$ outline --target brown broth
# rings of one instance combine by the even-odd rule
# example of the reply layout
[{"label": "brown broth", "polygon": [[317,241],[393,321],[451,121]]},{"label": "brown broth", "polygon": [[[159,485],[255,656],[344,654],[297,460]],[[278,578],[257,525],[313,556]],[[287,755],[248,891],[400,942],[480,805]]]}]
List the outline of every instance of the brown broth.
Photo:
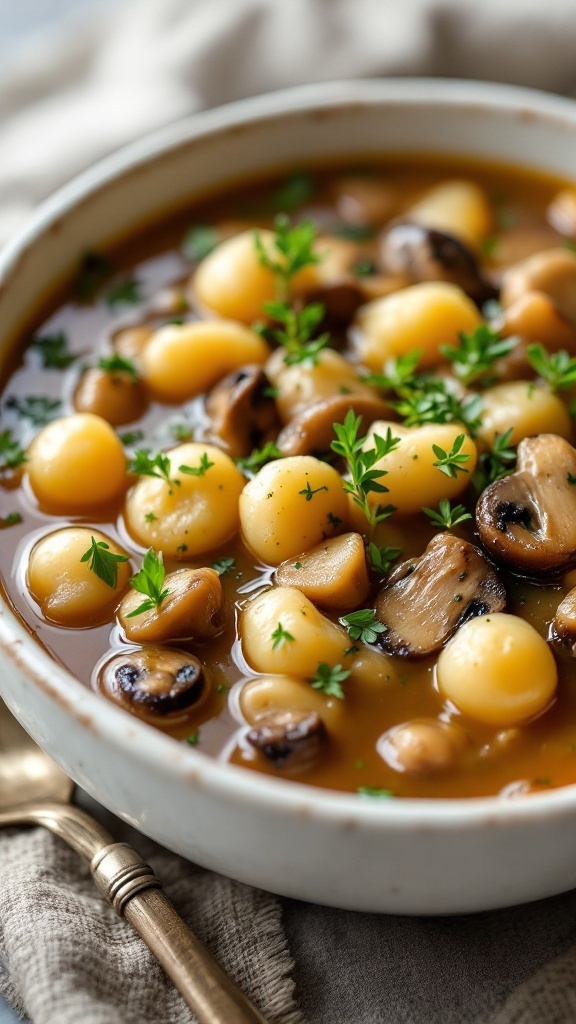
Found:
[{"label": "brown broth", "polygon": [[[358,682],[346,687],[346,727],[342,735],[333,735],[324,757],[312,768],[297,776],[299,780],[333,789],[353,791],[362,786],[378,787],[399,796],[454,797],[494,794],[520,783],[535,790],[576,782],[576,667],[570,658],[558,657],[559,687],[554,705],[536,720],[515,730],[505,743],[496,730],[469,720],[464,722],[470,737],[470,753],[454,772],[410,778],[391,769],[376,751],[377,740],[389,727],[416,717],[437,716],[446,710],[434,684],[434,658],[416,662],[390,657],[391,680],[378,694]],[[101,300],[85,306],[70,295],[41,321],[33,322],[16,361],[2,382],[2,430],[11,429],[25,447],[35,431],[5,404],[6,397],[40,395],[61,401],[61,414],[73,413],[72,396],[83,363],[109,348],[112,335],[120,328],[145,321],[158,325],[171,319],[156,308],[154,296],[190,275],[190,264],[181,254],[180,243],[188,224],[242,220],[262,226],[271,223],[271,200],[283,183],[280,178],[268,184],[238,188],[230,194],[213,198],[128,242],[112,255],[116,269],[139,280],[145,298],[141,305],[127,306],[114,315]],[[38,642],[88,686],[94,686],[92,670],[110,650],[122,650],[125,643],[116,624],[78,630],[60,628],[45,621],[26,591],[25,564],[32,543],[45,533],[70,522],[96,525],[136,557],[137,548],[122,525],[119,505],[86,518],[55,516],[41,510],[25,480],[22,486],[8,480],[0,490],[0,516],[19,511],[23,521],[0,532],[0,576],[7,599]],[[228,708],[228,693],[249,671],[239,652],[236,630],[236,610],[247,595],[270,583],[271,569],[258,564],[239,540],[186,565],[209,565],[221,555],[236,558],[236,569],[222,578],[226,596],[226,629],[216,641],[192,648],[209,667],[212,690],[208,703],[159,726],[181,741],[197,731],[199,749],[275,776],[279,772],[244,742],[244,729]],[[518,225],[540,232],[550,245],[562,244],[561,236],[545,225],[545,209],[559,185],[558,181],[492,166],[413,159],[409,166],[394,160],[367,170],[395,192],[397,209],[402,209],[430,185],[449,177],[466,176],[482,185],[493,200],[501,253],[506,251],[506,239]],[[185,422],[193,430],[203,417],[201,403],[194,399],[181,409],[153,402],[141,421],[118,428],[119,434],[138,428],[153,451],[176,443],[169,426]],[[510,610],[527,618],[545,636],[564,588],[539,586],[507,577]],[[51,335],[63,330],[78,361],[66,371],[42,370],[38,351],[25,346],[31,335]],[[333,182],[336,172],[317,170],[315,195],[304,210],[324,226],[336,219]],[[395,529],[401,533],[405,555],[419,555],[435,531],[420,519],[416,532],[412,522],[381,528],[383,544]],[[499,246],[485,258],[485,265],[499,271]],[[373,240],[359,244],[359,256],[373,256]],[[183,564],[166,560],[167,572]],[[461,534],[475,540],[468,528]]]}]

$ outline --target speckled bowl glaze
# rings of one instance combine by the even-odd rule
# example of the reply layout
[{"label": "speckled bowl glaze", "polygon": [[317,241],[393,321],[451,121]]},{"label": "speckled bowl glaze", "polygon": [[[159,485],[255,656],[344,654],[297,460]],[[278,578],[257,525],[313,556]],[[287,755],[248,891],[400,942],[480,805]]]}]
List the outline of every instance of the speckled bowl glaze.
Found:
[{"label": "speckled bowl glaze", "polygon": [[[479,911],[547,896],[576,886],[576,786],[519,799],[417,800],[374,802],[275,779],[213,760],[136,720],[86,688],[39,647],[8,606],[0,607],[0,691],[13,712],[38,742],[94,797],[146,834],[192,860],[253,885],[298,898],[356,910],[419,914]],[[285,165],[389,151],[428,151],[481,157],[571,176],[576,165],[576,104],[566,100],[502,86],[435,80],[333,83],[283,92],[201,114],[156,134],[110,158],[66,186],[41,207],[0,257],[0,358],[6,354],[30,311],[73,271],[79,251],[105,246],[214,187]]]}]

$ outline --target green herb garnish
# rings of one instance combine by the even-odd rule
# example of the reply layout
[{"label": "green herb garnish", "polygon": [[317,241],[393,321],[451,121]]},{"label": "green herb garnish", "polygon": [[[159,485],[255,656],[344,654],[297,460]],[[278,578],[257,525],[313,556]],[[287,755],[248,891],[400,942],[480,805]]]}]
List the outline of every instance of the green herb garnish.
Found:
[{"label": "green herb garnish", "polygon": [[200,730],[195,730],[186,737],[186,741],[189,745],[194,746],[198,744],[200,737]]},{"label": "green herb garnish", "polygon": [[346,628],[349,635],[352,640],[360,640],[364,643],[372,643],[376,642],[378,635],[387,631],[387,626],[378,620],[373,609],[362,609],[350,613],[340,618],[339,621]]},{"label": "green herb garnish", "polygon": [[141,286],[137,280],[130,278],[122,281],[111,287],[105,296],[105,302],[112,311],[123,305],[135,305],[142,301],[142,298],[140,290]]},{"label": "green herb garnish", "polygon": [[244,473],[250,472],[255,474],[262,466],[269,462],[282,457],[282,453],[273,442],[267,442],[262,449],[254,449],[249,456],[235,459],[238,468]]},{"label": "green herb garnish", "polygon": [[111,275],[113,268],[110,262],[104,255],[91,251],[87,251],[82,258],[77,276],[74,285],[74,289],[77,296],[83,302],[91,301]]},{"label": "green herb garnish", "polygon": [[133,430],[135,431],[130,431],[119,434],[119,439],[123,445],[129,447],[143,440],[145,434],[140,430]]},{"label": "green herb garnish", "polygon": [[480,395],[469,396],[463,399],[458,398],[449,390],[445,381],[438,379],[430,379],[418,378],[411,389],[406,388],[400,400],[391,404],[403,419],[405,426],[417,426],[429,423],[439,423],[458,422],[463,424],[471,435],[476,434],[481,424],[482,399]]},{"label": "green herb garnish", "polygon": [[356,225],[343,222],[332,225],[329,230],[332,235],[354,242],[364,242],[373,239],[377,233],[377,229],[374,225],[366,224],[360,224]]},{"label": "green herb garnish", "polygon": [[533,368],[538,374],[549,386],[553,391],[565,389],[576,383],[576,358],[571,358],[568,352],[564,350],[551,354],[547,352],[543,345],[538,344],[528,346],[527,351],[528,360]]},{"label": "green herb garnish", "polygon": [[357,788],[357,792],[359,795],[374,798],[393,798],[394,794],[392,791],[374,786],[361,786]]},{"label": "green herb garnish", "polygon": [[320,691],[328,696],[332,696],[340,700],[344,699],[345,695],[341,684],[351,675],[351,670],[343,670],[341,663],[331,667],[328,663],[322,662],[318,662],[317,670],[311,681],[312,688]]},{"label": "green herb garnish", "polygon": [[315,189],[313,177],[306,171],[293,171],[272,195],[273,208],[280,213],[291,213],[312,199]]},{"label": "green herb garnish", "polygon": [[513,430],[512,426],[503,434],[496,434],[492,444],[492,450],[481,454],[475,471],[473,475],[473,482],[477,493],[481,493],[488,485],[504,477],[513,471],[516,461],[516,449],[509,444]]},{"label": "green herb garnish", "polygon": [[380,481],[387,471],[381,468],[374,469],[375,464],[396,448],[400,442],[400,438],[394,438],[389,427],[385,439],[375,434],[371,439],[375,447],[364,449],[367,437],[357,437],[362,420],[360,416],[356,417],[352,408],[347,413],[343,424],[334,424],[333,428],[337,439],[331,443],[332,450],[346,460],[351,479],[344,482],[344,489],[352,495],[354,503],[363,510],[372,531],[379,522],[389,517],[395,510],[393,506],[372,505],[368,499],[368,493],[387,493],[388,489]]},{"label": "green herb garnish", "polygon": [[106,357],[102,357],[98,360],[97,367],[102,370],[112,375],[122,373],[127,375],[135,384],[138,379],[138,371],[134,362],[121,356],[118,352]]},{"label": "green herb garnish", "polygon": [[296,638],[282,627],[281,622],[278,622],[278,627],[271,633],[271,639],[273,642],[272,649],[275,650],[286,642],[293,642]]},{"label": "green herb garnish", "polygon": [[461,450],[465,440],[466,434],[459,434],[454,441],[451,451],[447,452],[438,445],[433,444],[432,448],[437,460],[433,465],[450,478],[456,478],[459,473],[468,473],[469,471],[462,464],[470,460],[471,454],[462,454]]},{"label": "green herb garnish", "polygon": [[195,262],[199,262],[206,258],[216,247],[219,243],[221,239],[219,233],[215,228],[208,225],[196,225],[189,230],[185,235],[182,242],[182,251],[185,257],[191,261]]},{"label": "green herb garnish", "polygon": [[62,332],[52,335],[38,336],[33,338],[31,342],[31,347],[37,350],[40,354],[43,368],[63,370],[74,362],[77,357],[69,351],[67,336]]},{"label": "green herb garnish", "polygon": [[142,566],[138,573],[129,580],[133,589],[146,596],[146,600],[125,617],[129,618],[134,617],[159,606],[164,599],[170,592],[169,588],[163,589],[165,574],[162,552],[157,552],[151,547],[144,557]]},{"label": "green herb garnish", "polygon": [[273,253],[269,253],[263,244],[260,232],[254,231],[254,243],[260,264],[274,274],[276,285],[276,297],[279,303],[286,303],[289,299],[291,279],[301,270],[320,261],[320,256],[312,251],[316,235],[316,227],[311,220],[302,220],[292,228],[286,214],[279,214],[274,221],[275,233],[272,244]]},{"label": "green herb garnish", "polygon": [[375,543],[371,541],[368,546],[367,552],[369,564],[372,569],[384,576],[388,573],[393,562],[402,554],[402,550],[391,547],[378,547]]},{"label": "green herb garnish", "polygon": [[299,491],[299,495],[303,495],[307,502],[311,501],[315,494],[321,491],[328,491],[328,488],[325,484],[316,489],[312,489],[309,481],[308,481],[305,488]]},{"label": "green herb garnish", "polygon": [[378,269],[377,265],[375,261],[367,258],[356,260],[356,262],[351,269],[354,275],[360,278],[370,277],[376,274]]},{"label": "green herb garnish", "polygon": [[154,477],[165,481],[169,487],[169,494],[173,494],[173,486],[180,486],[180,480],[171,478],[170,474],[171,470],[170,458],[160,452],[152,457],[149,449],[138,449],[129,463],[128,468],[128,472],[133,474]]},{"label": "green herb garnish", "polygon": [[12,432],[7,429],[0,433],[0,472],[17,468],[27,461],[27,456],[23,448],[13,439]]},{"label": "green herb garnish", "polygon": [[0,517],[0,529],[8,528],[21,522],[22,522],[22,515],[18,512],[12,512],[3,517]]},{"label": "green herb garnish", "polygon": [[441,499],[439,503],[439,512],[423,506],[422,510],[431,521],[432,523],[446,529],[451,529],[463,522],[472,519],[472,515],[460,503],[452,508],[449,499]]},{"label": "green herb garnish", "polygon": [[212,568],[217,572],[219,576],[225,575],[235,569],[235,559],[230,557],[222,557],[213,563]]},{"label": "green herb garnish", "polygon": [[179,471],[187,475],[198,477],[203,477],[211,467],[212,467],[216,464],[210,460],[206,452],[204,452],[201,457],[198,467],[193,467],[186,465],[179,465]]},{"label": "green herb garnish", "polygon": [[476,382],[484,386],[490,385],[495,379],[493,371],[495,362],[516,347],[518,339],[514,337],[501,338],[498,332],[486,324],[481,324],[470,334],[463,332],[459,333],[460,342],[459,346],[444,345],[440,347],[441,354],[450,361],[455,375],[466,385]]},{"label": "green herb garnish", "polygon": [[317,365],[319,353],[328,343],[330,335],[326,332],[314,337],[315,332],[324,317],[325,307],[319,303],[307,305],[297,312],[293,310],[287,302],[270,302],[263,305],[263,310],[274,322],[272,326],[259,324],[255,326],[255,330],[269,341],[273,341],[285,349],[284,361],[286,365],[294,365],[306,362],[313,366]]},{"label": "green herb garnish", "polygon": [[61,402],[56,399],[51,399],[45,396],[29,396],[22,398],[12,396],[6,400],[6,407],[15,410],[20,417],[28,419],[32,423],[37,426],[44,426],[58,415],[61,407]]},{"label": "green herb garnish", "polygon": [[98,543],[92,535],[90,548],[81,556],[80,560],[82,563],[90,561],[88,569],[92,571],[111,588],[115,588],[117,584],[118,572],[118,564],[126,562],[130,559],[126,556],[114,553],[110,549],[110,545],[102,541],[98,541]]}]

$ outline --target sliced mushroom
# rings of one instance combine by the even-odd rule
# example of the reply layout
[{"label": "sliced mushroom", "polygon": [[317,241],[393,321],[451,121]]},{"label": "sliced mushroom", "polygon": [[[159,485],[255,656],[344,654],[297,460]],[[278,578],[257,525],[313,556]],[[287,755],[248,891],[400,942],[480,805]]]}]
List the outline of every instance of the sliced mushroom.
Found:
[{"label": "sliced mushroom", "polygon": [[252,450],[273,439],[280,428],[280,423],[273,398],[265,395],[264,390],[271,384],[259,365],[248,365],[226,376],[212,389],[206,400],[206,411],[211,420],[208,439],[218,439],[224,443],[227,451],[233,457],[249,456]]},{"label": "sliced mushroom", "polygon": [[561,248],[554,248],[536,254],[513,266],[503,275],[501,293],[501,303],[507,309],[525,293],[535,291],[542,292],[549,297],[562,317],[569,321],[571,325],[576,326],[576,254]]},{"label": "sliced mushroom", "polygon": [[352,409],[356,415],[362,417],[361,432],[366,433],[373,422],[383,419],[395,418],[391,408],[383,399],[358,395],[338,394],[315,403],[301,410],[281,431],[275,443],[284,456],[304,455],[312,453],[329,451],[331,442],[335,439],[334,423],[343,423],[348,411]]},{"label": "sliced mushroom", "polygon": [[150,608],[137,615],[133,615],[143,602],[142,594],[133,590],[124,597],[118,609],[117,616],[128,640],[135,643],[161,643],[180,640],[207,641],[222,631],[224,623],[224,599],[221,583],[217,572],[210,568],[191,569],[185,568],[170,573],[165,577],[163,588],[167,593],[159,605]]},{"label": "sliced mushroom", "polygon": [[196,657],[183,650],[150,646],[118,655],[103,665],[98,675],[97,683],[107,696],[122,707],[141,717],[155,717],[183,711],[198,703],[205,697],[207,690],[201,663]]},{"label": "sliced mushroom", "polygon": [[317,331],[327,330],[334,331],[346,327],[353,319],[357,311],[365,301],[365,295],[360,283],[351,274],[333,281],[328,281],[306,292],[305,297],[306,303],[321,303],[324,308],[324,315]]},{"label": "sliced mushroom", "polygon": [[447,770],[455,766],[459,756],[468,743],[468,736],[460,726],[437,719],[423,719],[414,720],[400,724],[387,731],[377,742],[378,753],[394,770],[409,775],[427,775]]},{"label": "sliced mushroom", "polygon": [[480,305],[489,299],[497,298],[497,290],[482,274],[476,257],[464,242],[451,235],[422,224],[407,222],[396,222],[382,234],[380,241],[380,256],[383,267],[391,274],[408,274],[414,283],[426,281],[444,281],[458,285]]},{"label": "sliced mushroom", "polygon": [[558,606],[552,625],[550,633],[550,639],[559,641],[561,645],[569,649],[572,657],[576,657],[576,586],[565,596]]},{"label": "sliced mushroom", "polygon": [[322,720],[317,712],[301,710],[277,710],[260,719],[256,725],[247,734],[247,741],[267,758],[275,768],[291,770],[305,770],[318,758],[327,739],[326,731]]},{"label": "sliced mushroom", "polygon": [[361,606],[368,596],[369,582],[364,543],[359,533],[347,533],[329,539],[296,558],[285,561],[277,568],[275,576],[277,584],[297,588],[314,603],[324,608],[352,610]]},{"label": "sliced mushroom", "polygon": [[391,573],[376,600],[376,616],[388,629],[378,637],[379,644],[388,652],[410,658],[421,658],[441,649],[460,626],[471,618],[504,609],[506,602],[505,590],[496,572],[479,549],[468,542],[448,533],[440,533],[431,540],[422,556],[402,563]]},{"label": "sliced mushroom", "polygon": [[482,543],[494,559],[521,573],[531,576],[557,571],[576,564],[576,486],[571,480],[576,481],[576,452],[569,442],[554,434],[542,434],[536,437],[524,438],[518,447],[517,469],[514,473],[490,485],[481,496],[476,508],[476,524]]},{"label": "sliced mushroom", "polygon": [[84,372],[74,394],[73,403],[76,411],[97,414],[113,426],[118,426],[136,421],[142,416],[148,406],[148,397],[143,382],[124,370],[107,371],[98,367],[91,367]]}]

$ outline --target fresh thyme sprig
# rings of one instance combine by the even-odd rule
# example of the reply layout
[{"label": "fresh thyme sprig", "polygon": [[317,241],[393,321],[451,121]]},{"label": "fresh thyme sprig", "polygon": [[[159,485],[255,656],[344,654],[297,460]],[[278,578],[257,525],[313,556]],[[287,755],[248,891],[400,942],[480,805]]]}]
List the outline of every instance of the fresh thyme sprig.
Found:
[{"label": "fresh thyme sprig", "polygon": [[436,468],[450,478],[457,478],[458,473],[469,473],[468,469],[465,468],[463,464],[471,459],[471,455],[462,453],[461,450],[465,440],[465,434],[459,434],[454,441],[451,451],[447,452],[438,445],[432,444],[432,450],[436,457],[437,461],[433,463]]},{"label": "fresh thyme sprig", "polygon": [[134,617],[159,606],[170,592],[169,588],[163,589],[165,574],[162,552],[157,552],[151,547],[144,557],[141,569],[129,580],[132,588],[147,598],[133,611],[125,617],[129,618]]},{"label": "fresh thyme sprig", "polygon": [[329,343],[330,336],[326,331],[317,337],[313,336],[316,329],[324,317],[325,307],[319,303],[304,306],[300,311],[293,310],[287,302],[271,302],[263,304],[263,310],[273,321],[272,325],[257,324],[255,330],[264,337],[277,343],[285,349],[284,362],[287,366],[308,362],[313,366],[317,365],[319,352]]},{"label": "fresh thyme sprig", "polygon": [[389,427],[385,438],[375,434],[371,439],[375,447],[364,449],[367,438],[358,436],[362,420],[360,416],[356,417],[351,408],[347,413],[343,424],[334,424],[333,428],[337,438],[331,445],[332,450],[346,460],[351,479],[344,481],[344,489],[352,495],[354,503],[363,510],[372,533],[378,523],[388,518],[396,509],[392,506],[372,505],[367,498],[369,493],[387,493],[388,489],[379,481],[386,475],[386,470],[373,468],[375,464],[395,449],[400,442],[399,438],[393,437]]},{"label": "fresh thyme sprig", "polygon": [[495,380],[493,371],[494,365],[497,360],[511,351],[519,343],[516,337],[501,338],[498,332],[487,324],[482,323],[470,334],[463,332],[459,334],[460,342],[459,346],[444,345],[440,347],[440,353],[452,363],[453,372],[466,386],[474,382],[483,386],[487,386]]},{"label": "fresh thyme sprig", "polygon": [[8,429],[0,433],[0,473],[20,467],[27,461],[27,456],[24,449],[14,439],[11,431]]},{"label": "fresh thyme sprig", "polygon": [[423,506],[422,510],[431,521],[435,525],[439,526],[445,529],[451,529],[465,521],[472,519],[472,515],[460,504],[452,507],[448,499],[441,499],[439,503],[439,512]]},{"label": "fresh thyme sprig", "polygon": [[350,613],[339,618],[339,622],[345,626],[350,637],[353,641],[360,640],[364,643],[374,643],[377,639],[378,635],[387,631],[387,626],[378,620],[373,609],[361,609]]},{"label": "fresh thyme sprig", "polygon": [[367,552],[369,565],[375,571],[383,576],[387,575],[393,562],[399,558],[403,550],[387,546],[379,547],[372,540],[368,545]]},{"label": "fresh thyme sprig", "polygon": [[220,236],[217,230],[213,227],[209,225],[196,225],[189,229],[182,241],[182,250],[185,257],[194,262],[200,262],[214,250],[220,241]]},{"label": "fresh thyme sprig", "polygon": [[282,457],[282,454],[278,447],[272,442],[267,442],[262,449],[253,449],[250,456],[238,458],[235,460],[238,467],[243,473],[255,473],[267,463]]},{"label": "fresh thyme sprig", "polygon": [[221,576],[225,575],[235,569],[236,565],[235,559],[231,557],[222,557],[213,562],[212,568]]},{"label": "fresh thyme sprig", "polygon": [[341,700],[345,699],[345,694],[341,684],[350,676],[352,670],[347,670],[343,669],[341,663],[331,667],[328,663],[322,662],[318,662],[317,670],[311,681],[312,688]]},{"label": "fresh thyme sprig", "polygon": [[413,349],[404,355],[388,359],[384,365],[384,374],[370,374],[363,378],[364,382],[380,388],[385,391],[396,391],[401,394],[404,387],[411,389],[417,384],[416,370],[422,355],[422,349]]},{"label": "fresh thyme sprig", "polygon": [[412,387],[402,387],[400,401],[390,403],[402,418],[405,426],[417,426],[429,423],[445,423],[454,422],[461,423],[471,435],[475,435],[481,424],[482,399],[480,395],[471,395],[460,399],[451,391],[443,379],[434,379],[416,378]]},{"label": "fresh thyme sprig", "polygon": [[181,485],[180,479],[171,478],[171,466],[169,457],[160,452],[153,456],[149,449],[138,449],[134,454],[128,465],[128,472],[133,474],[154,477],[165,481],[169,488],[169,494],[173,494],[173,487]]},{"label": "fresh thyme sprig", "polygon": [[110,545],[103,541],[98,541],[98,543],[92,535],[90,548],[81,556],[80,560],[82,563],[89,562],[88,568],[92,571],[112,589],[116,588],[118,576],[118,564],[123,563],[128,561],[128,557],[120,554],[115,553],[110,550]]},{"label": "fresh thyme sprig", "polygon": [[478,495],[490,484],[504,477],[513,472],[517,457],[516,448],[509,443],[514,429],[510,427],[504,434],[496,434],[490,451],[484,452],[480,455],[477,466],[472,479]]},{"label": "fresh thyme sprig", "polygon": [[571,358],[568,352],[564,350],[551,354],[547,352],[542,344],[534,344],[527,347],[527,356],[532,367],[553,391],[565,389],[576,383],[576,358]]},{"label": "fresh thyme sprig", "polygon": [[259,263],[274,274],[277,301],[281,303],[288,302],[290,297],[290,286],[293,277],[304,268],[319,263],[321,256],[313,251],[313,246],[316,236],[316,227],[311,220],[302,220],[291,228],[289,218],[284,214],[279,214],[274,221],[274,234],[271,253],[265,246],[259,231],[254,231],[254,242]]}]

